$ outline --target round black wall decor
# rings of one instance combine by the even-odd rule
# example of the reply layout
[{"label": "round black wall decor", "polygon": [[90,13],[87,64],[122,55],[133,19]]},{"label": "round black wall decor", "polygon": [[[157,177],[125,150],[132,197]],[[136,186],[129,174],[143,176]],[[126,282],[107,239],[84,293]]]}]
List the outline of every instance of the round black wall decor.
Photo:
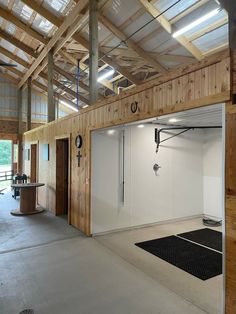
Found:
[{"label": "round black wall decor", "polygon": [[81,148],[82,144],[82,136],[80,135],[78,135],[75,140],[75,144],[78,149]]},{"label": "round black wall decor", "polygon": [[138,103],[139,102],[135,101],[131,103],[131,111],[132,113],[136,113],[138,109]]}]

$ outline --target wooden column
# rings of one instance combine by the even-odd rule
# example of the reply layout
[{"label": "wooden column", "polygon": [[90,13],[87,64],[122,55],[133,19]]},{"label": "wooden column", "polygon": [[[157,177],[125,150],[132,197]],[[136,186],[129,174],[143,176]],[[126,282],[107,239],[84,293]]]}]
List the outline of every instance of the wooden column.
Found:
[{"label": "wooden column", "polygon": [[30,76],[27,81],[27,120],[26,127],[27,131],[31,130],[31,107],[32,91],[32,87],[31,89],[32,81]]},{"label": "wooden column", "polygon": [[48,53],[48,66],[47,70],[48,84],[48,92],[47,90],[48,96],[48,117],[47,122],[49,122],[54,121],[56,117],[55,112],[54,94],[53,87],[53,67],[54,69],[53,62],[53,50],[50,50]]},{"label": "wooden column", "polygon": [[21,173],[23,168],[23,144],[22,140],[23,134],[23,130],[22,111],[22,88],[20,88],[17,93],[17,97],[18,115],[18,155],[17,172],[20,173]]},{"label": "wooden column", "polygon": [[98,95],[97,85],[98,71],[98,0],[89,0],[89,42],[90,46],[89,53],[89,84],[90,100],[90,104],[92,105],[97,101]]},{"label": "wooden column", "polygon": [[225,285],[226,289],[225,294],[225,314],[236,314],[236,1],[225,0],[221,2],[229,14],[229,41],[231,52],[231,87],[232,93],[231,97],[232,101],[226,104],[226,159],[225,170],[226,176],[225,189],[226,193],[225,204],[225,217],[226,235],[225,242],[226,256]]}]

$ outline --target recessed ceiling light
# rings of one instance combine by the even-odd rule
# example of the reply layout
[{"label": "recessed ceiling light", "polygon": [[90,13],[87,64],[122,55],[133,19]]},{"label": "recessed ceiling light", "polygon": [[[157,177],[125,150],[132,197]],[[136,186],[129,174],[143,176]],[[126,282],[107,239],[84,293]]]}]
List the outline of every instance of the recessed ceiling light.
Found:
[{"label": "recessed ceiling light", "polygon": [[108,136],[109,135],[113,135],[115,132],[115,130],[113,129],[111,129],[107,131]]},{"label": "recessed ceiling light", "polygon": [[204,15],[198,19],[194,21],[188,25],[173,33],[172,36],[173,37],[175,38],[183,34],[197,26],[206,21],[212,17],[216,15],[220,12],[220,10],[222,9],[218,8]]},{"label": "recessed ceiling light", "polygon": [[140,124],[136,127],[140,128],[144,128],[144,125],[142,124]]}]

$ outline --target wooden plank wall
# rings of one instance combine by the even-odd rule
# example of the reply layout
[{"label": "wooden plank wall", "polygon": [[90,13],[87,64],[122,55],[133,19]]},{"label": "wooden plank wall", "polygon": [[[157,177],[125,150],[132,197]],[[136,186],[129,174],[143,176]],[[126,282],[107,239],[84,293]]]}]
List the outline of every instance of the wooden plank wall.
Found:
[{"label": "wooden plank wall", "polygon": [[[14,120],[6,120],[0,117],[0,133],[1,135],[6,134],[13,134],[17,135],[18,133],[18,121]],[[32,129],[38,127],[44,124],[41,123],[32,123]],[[26,123],[24,123],[23,125],[23,129],[25,132],[26,128]]]},{"label": "wooden plank wall", "polygon": [[[226,101],[230,100],[230,60],[229,53],[227,52],[189,66],[170,72],[165,76],[149,82],[120,95],[116,96],[83,110],[79,113],[74,114],[34,130],[25,133],[24,140],[26,146],[36,142],[39,142],[39,166],[38,181],[45,183],[45,187],[38,189],[38,200],[40,204],[55,213],[56,166],[56,137],[71,134],[71,224],[83,231],[86,235],[90,235],[90,185],[91,181],[90,170],[90,131],[105,127],[144,119],[188,109]],[[82,158],[80,169],[77,165],[77,150],[74,144],[77,134],[81,134],[83,139],[83,145],[81,149]],[[50,160],[46,161],[42,159],[42,150],[41,145],[48,142],[50,150]],[[29,161],[25,161],[24,165],[26,174],[30,174],[30,166]],[[137,112],[131,113],[131,103],[137,103]]]},{"label": "wooden plank wall", "polygon": [[232,101],[227,103],[226,110],[226,161],[225,166],[226,182],[225,191],[226,195],[225,214],[226,236],[225,242],[226,258],[226,306],[225,313],[230,314],[236,314],[236,98],[233,96],[236,95],[236,52],[232,52],[232,56],[231,60],[232,64],[231,68],[232,74]]}]

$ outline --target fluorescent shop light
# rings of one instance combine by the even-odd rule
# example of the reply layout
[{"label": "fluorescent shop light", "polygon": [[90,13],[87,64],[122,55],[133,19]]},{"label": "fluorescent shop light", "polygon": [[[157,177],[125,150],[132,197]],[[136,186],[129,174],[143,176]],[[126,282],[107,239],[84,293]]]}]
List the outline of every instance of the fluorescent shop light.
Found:
[{"label": "fluorescent shop light", "polygon": [[202,23],[206,21],[212,17],[216,15],[220,12],[220,8],[217,8],[196,20],[191,23],[188,25],[173,33],[172,36],[173,37],[175,38],[183,34],[197,26]]},{"label": "fluorescent shop light", "polygon": [[101,82],[103,80],[108,78],[114,74],[116,72],[114,71],[116,70],[112,69],[103,74],[99,77],[98,76],[97,82]]},{"label": "fluorescent shop light", "polygon": [[77,108],[62,100],[61,99],[60,103],[69,108],[73,110],[74,111],[78,112],[78,109]]}]

